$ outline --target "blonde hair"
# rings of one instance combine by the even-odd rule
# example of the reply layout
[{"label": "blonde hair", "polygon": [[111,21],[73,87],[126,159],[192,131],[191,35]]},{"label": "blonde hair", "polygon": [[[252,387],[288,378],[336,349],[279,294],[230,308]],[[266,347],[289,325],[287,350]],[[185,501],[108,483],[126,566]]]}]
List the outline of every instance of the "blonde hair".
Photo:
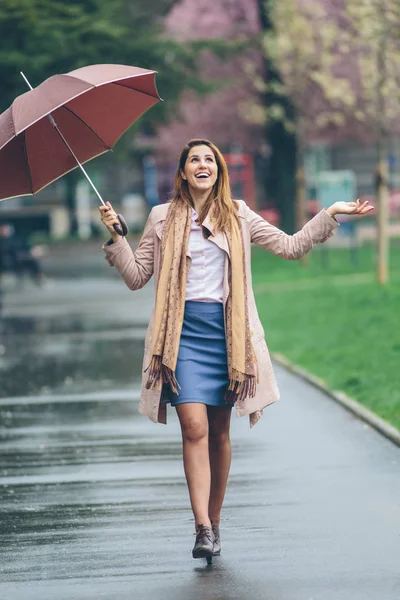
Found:
[{"label": "blonde hair", "polygon": [[211,217],[216,232],[222,231],[229,228],[231,223],[232,218],[237,219],[237,207],[232,198],[227,165],[223,156],[219,149],[211,142],[205,139],[191,139],[184,147],[179,158],[174,184],[174,195],[171,201],[180,199],[188,203],[193,206],[187,181],[182,176],[181,171],[184,171],[185,166],[188,155],[191,149],[196,146],[205,145],[211,149],[215,157],[218,169],[218,174],[217,179],[199,215],[199,222],[202,223],[210,210],[212,208]]}]

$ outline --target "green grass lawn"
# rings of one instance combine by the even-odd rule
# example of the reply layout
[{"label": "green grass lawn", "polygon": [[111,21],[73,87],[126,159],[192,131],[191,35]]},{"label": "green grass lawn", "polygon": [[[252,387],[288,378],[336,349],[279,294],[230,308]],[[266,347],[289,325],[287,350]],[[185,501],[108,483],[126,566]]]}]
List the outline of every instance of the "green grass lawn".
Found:
[{"label": "green grass lawn", "polygon": [[320,245],[310,253],[308,266],[304,266],[298,261],[284,261],[257,247],[253,248],[253,284],[261,320],[264,326],[270,351],[282,353],[289,359],[325,381],[331,389],[344,391],[400,429],[400,240],[392,241],[390,283],[383,287],[375,283],[375,248],[366,246],[358,250],[355,264],[351,263],[349,251],[345,249],[329,249],[325,255],[325,247]]}]

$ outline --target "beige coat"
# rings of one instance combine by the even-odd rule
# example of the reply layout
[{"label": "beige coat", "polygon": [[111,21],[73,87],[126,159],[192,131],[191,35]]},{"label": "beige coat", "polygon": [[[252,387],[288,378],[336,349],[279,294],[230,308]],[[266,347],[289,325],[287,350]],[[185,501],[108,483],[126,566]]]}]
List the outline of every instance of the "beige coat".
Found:
[{"label": "beige coat", "polygon": [[[316,243],[323,242],[331,236],[338,225],[337,221],[323,209],[304,226],[302,230],[292,236],[286,234],[266,221],[250,209],[243,201],[239,201],[239,217],[243,235],[248,292],[248,310],[251,334],[258,363],[259,379],[255,396],[236,403],[236,412],[238,416],[249,415],[251,428],[261,417],[264,408],[279,398],[279,393],[264,335],[264,331],[259,319],[252,288],[251,267],[251,242],[260,245],[272,253],[285,259],[296,260],[308,253]],[[134,253],[124,237],[114,244],[103,246],[109,264],[116,267],[128,287],[132,290],[140,289],[148,282],[153,274],[157,283],[160,266],[161,236],[169,204],[162,204],[153,208],[150,214],[137,250]],[[142,390],[139,410],[153,421],[167,423],[166,408],[161,392],[145,387],[147,376],[144,372],[150,361],[154,308],[145,338],[145,345],[142,376]],[[224,293],[223,300],[225,304],[229,294],[228,278],[229,250],[225,234],[221,232],[214,235],[212,225],[207,217],[203,224],[212,232],[209,239],[225,251]],[[191,257],[188,249],[189,269]]]}]

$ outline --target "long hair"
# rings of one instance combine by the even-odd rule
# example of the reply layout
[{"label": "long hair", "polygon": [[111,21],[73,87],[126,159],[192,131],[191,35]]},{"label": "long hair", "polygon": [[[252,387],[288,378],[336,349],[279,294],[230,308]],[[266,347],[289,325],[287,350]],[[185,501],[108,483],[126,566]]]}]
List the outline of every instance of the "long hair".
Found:
[{"label": "long hair", "polygon": [[174,195],[171,202],[179,199],[193,206],[193,202],[191,198],[187,181],[182,177],[181,173],[184,169],[189,152],[194,146],[206,145],[211,149],[215,157],[218,168],[218,175],[215,183],[199,215],[199,222],[202,223],[210,210],[214,228],[216,233],[230,227],[232,217],[237,219],[237,207],[232,199],[228,170],[224,157],[218,148],[211,141],[204,139],[191,139],[184,147],[179,158],[174,184]]}]

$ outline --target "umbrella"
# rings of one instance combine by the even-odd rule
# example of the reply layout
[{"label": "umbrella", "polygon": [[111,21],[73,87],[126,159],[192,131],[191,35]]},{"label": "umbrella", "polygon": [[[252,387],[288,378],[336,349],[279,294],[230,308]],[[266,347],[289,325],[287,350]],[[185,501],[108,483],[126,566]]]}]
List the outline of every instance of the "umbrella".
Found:
[{"label": "umbrella", "polygon": [[[145,112],[160,100],[155,83],[155,72],[131,66],[108,64],[89,65],[62,75],[52,76],[34,89],[22,73],[31,90],[17,97],[6,111],[0,115],[0,200],[34,194],[73,169],[79,167],[87,178],[101,202],[106,205],[81,164],[110,150],[126,130]],[[127,227],[122,215],[118,215],[121,225],[114,225],[115,230],[121,235],[126,235]]]}]

